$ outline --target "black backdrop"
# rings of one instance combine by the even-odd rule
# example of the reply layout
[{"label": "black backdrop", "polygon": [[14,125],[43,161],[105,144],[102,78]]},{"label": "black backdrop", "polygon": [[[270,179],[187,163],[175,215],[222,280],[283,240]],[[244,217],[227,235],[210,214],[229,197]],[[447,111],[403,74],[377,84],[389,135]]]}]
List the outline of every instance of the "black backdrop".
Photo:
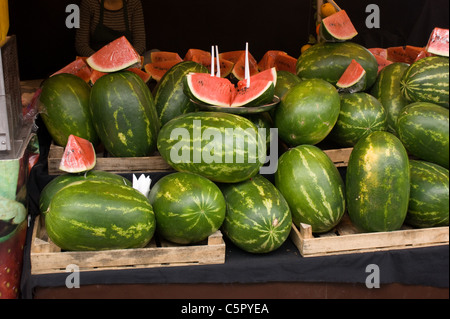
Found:
[{"label": "black backdrop", "polygon": [[[299,56],[301,46],[307,42],[309,35],[315,33],[315,0],[284,0],[272,1],[250,0],[229,0],[225,2],[206,0],[163,1],[142,0],[146,24],[147,40],[147,49],[157,48],[161,50],[178,52],[182,57],[189,48],[199,48],[208,50],[213,45],[218,45],[220,51],[241,50],[245,48],[245,42],[249,42],[250,52],[259,60],[268,49],[280,49],[295,57]],[[80,0],[9,0],[11,26],[9,34],[17,35],[20,74],[21,80],[39,79],[44,78],[73,60],[76,54],[74,44],[75,30],[65,26],[67,4],[79,4]],[[337,3],[346,10],[359,33],[354,41],[369,47],[384,47],[406,45],[424,46],[434,26],[448,28],[449,20],[449,0],[338,0]],[[366,8],[368,4],[378,4],[380,11],[380,29],[368,29],[365,23],[367,17]]]}]

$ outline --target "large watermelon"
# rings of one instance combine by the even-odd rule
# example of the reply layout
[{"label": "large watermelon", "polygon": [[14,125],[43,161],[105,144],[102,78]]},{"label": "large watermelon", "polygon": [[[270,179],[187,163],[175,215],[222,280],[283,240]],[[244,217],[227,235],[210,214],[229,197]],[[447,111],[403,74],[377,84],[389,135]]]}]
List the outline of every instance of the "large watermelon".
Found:
[{"label": "large watermelon", "polygon": [[403,95],[402,95],[400,87],[400,81],[405,71],[408,69],[409,65],[405,63],[400,63],[396,62],[386,66],[381,70],[375,83],[372,87],[370,93],[380,101],[387,113],[387,131],[396,134],[397,119],[402,109],[409,103]]},{"label": "large watermelon", "polygon": [[271,182],[261,175],[258,175],[248,180],[234,184],[226,184],[222,190],[227,204],[226,216],[222,228],[224,233],[235,245],[248,252],[255,253],[267,253],[275,250],[281,246],[289,236],[292,223],[292,218],[288,204],[281,193]]},{"label": "large watermelon", "polygon": [[436,164],[424,161],[414,160],[410,160],[410,166],[411,182],[410,197],[407,216],[405,222],[412,226],[421,228],[424,227],[449,226],[449,170],[442,167]]},{"label": "large watermelon", "polygon": [[162,126],[171,119],[179,115],[195,111],[197,106],[191,101],[189,97],[184,94],[184,79],[189,72],[202,73],[207,73],[208,69],[204,66],[192,61],[185,61],[177,64],[167,71],[157,86],[155,94],[155,104]]},{"label": "large watermelon", "polygon": [[104,171],[98,170],[91,170],[86,172],[78,174],[73,174],[69,173],[60,175],[57,176],[48,183],[42,190],[40,194],[39,201],[39,209],[41,213],[45,214],[52,199],[55,194],[61,189],[69,184],[74,182],[79,181],[90,179],[94,179],[99,180],[108,181],[112,183],[117,183],[121,185],[127,185],[132,186],[131,182],[127,179],[119,175],[112,173]]},{"label": "large watermelon", "polygon": [[444,107],[449,108],[449,57],[432,56],[423,58],[411,64],[403,76],[400,83],[401,91],[404,97],[411,102],[430,102]]},{"label": "large watermelon", "polygon": [[182,115],[171,120],[162,127],[158,137],[158,149],[162,157],[176,170],[197,173],[214,181],[232,183],[242,181],[256,175],[265,161],[266,155],[266,146],[265,135],[260,134],[255,125],[249,120],[238,115],[220,112],[196,112]]},{"label": "large watermelon", "polygon": [[53,76],[45,80],[42,86],[42,91],[39,97],[39,111],[45,125],[55,144],[65,147],[70,134],[78,136],[90,141],[95,146],[98,142],[98,136],[95,129],[89,109],[90,89],[89,85],[79,77],[71,74],[62,73]]},{"label": "large watermelon", "polygon": [[117,184],[99,180],[89,179],[72,183],[59,190],[53,197],[45,217],[45,225],[49,238],[63,250],[101,250],[135,248],[143,247],[150,241],[155,231],[155,216],[151,204],[145,196],[131,186]]},{"label": "large watermelon", "polygon": [[158,181],[152,188],[149,194],[149,200],[155,212],[157,233],[167,240],[180,244],[189,244],[198,242],[203,240],[218,230],[221,226],[225,218],[226,206],[225,200],[221,191],[218,186],[208,179],[200,175],[186,172],[176,172],[165,176]]},{"label": "large watermelon", "polygon": [[335,85],[338,81],[353,59],[361,65],[366,70],[366,84],[362,90],[370,88],[376,80],[378,72],[378,64],[372,53],[362,46],[352,42],[347,41],[345,42],[324,42],[314,45],[301,54],[297,62],[297,75],[302,79],[319,78],[327,81]]},{"label": "large watermelon", "polygon": [[277,97],[278,96],[281,100],[284,96],[292,87],[301,82],[301,80],[297,75],[290,72],[281,70],[282,71],[277,71],[277,80],[274,93]]},{"label": "large watermelon", "polygon": [[354,225],[363,231],[372,232],[397,230],[402,226],[405,219],[408,207],[410,188],[409,160],[406,150],[400,140],[392,133],[380,131],[376,131],[359,140],[353,149],[349,159],[346,177],[346,183],[348,214]]},{"label": "large watermelon", "polygon": [[152,95],[149,89],[139,76],[132,72],[128,71],[122,71],[106,74],[96,81],[91,91],[90,102],[91,111],[96,130],[106,150],[114,156],[119,157],[138,157],[151,155],[156,149],[156,140],[160,128],[160,124]]},{"label": "large watermelon", "polygon": [[321,150],[317,147],[312,145],[301,145],[289,150],[280,156],[278,164],[278,169],[275,175],[275,185],[281,192],[288,203],[292,214],[293,221],[298,227],[301,222],[312,226],[312,231],[317,233],[326,232],[330,230],[338,224],[344,214],[346,205],[345,194],[345,187],[344,182],[338,170],[328,156]]},{"label": "large watermelon", "polygon": [[398,118],[397,127],[399,137],[409,152],[419,158],[431,162],[438,164],[448,169],[449,167],[449,110],[441,106],[432,103],[424,102],[416,102],[406,106],[402,111]]},{"label": "large watermelon", "polygon": [[285,95],[275,110],[274,120],[275,126],[278,130],[279,137],[286,143],[292,146],[296,146],[302,144],[316,144],[323,140],[330,132],[335,124],[339,116],[340,106],[340,100],[339,95],[335,87],[329,83],[321,79],[307,79],[292,87]]},{"label": "large watermelon", "polygon": [[382,104],[374,97],[367,93],[360,92],[356,93],[347,93],[341,94],[341,107],[338,120],[330,134],[330,138],[334,140],[339,146],[345,147],[354,146],[358,140],[374,131],[385,131],[387,127],[387,119],[386,112]]}]

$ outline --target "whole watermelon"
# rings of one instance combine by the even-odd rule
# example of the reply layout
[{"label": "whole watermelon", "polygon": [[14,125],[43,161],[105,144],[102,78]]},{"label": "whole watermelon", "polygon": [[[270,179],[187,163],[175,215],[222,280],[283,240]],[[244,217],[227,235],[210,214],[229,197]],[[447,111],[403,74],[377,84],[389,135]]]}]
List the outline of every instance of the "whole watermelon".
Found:
[{"label": "whole watermelon", "polygon": [[405,222],[410,225],[419,228],[441,226],[449,226],[449,170],[442,167],[436,164],[419,160],[410,160],[411,185],[410,196],[408,211]]},{"label": "whole watermelon", "polygon": [[344,182],[338,170],[332,161],[322,150],[315,146],[311,145],[300,145],[287,151],[280,156],[278,164],[278,169],[275,175],[275,185],[281,192],[288,203],[292,214],[293,221],[297,226],[301,223],[310,224],[313,232],[320,233],[329,231],[339,223],[345,211],[346,203]]},{"label": "whole watermelon", "polygon": [[406,99],[411,102],[427,102],[439,105],[448,109],[449,107],[449,57],[432,56],[420,59],[412,64],[410,66],[403,75],[400,84],[401,92]]},{"label": "whole watermelon", "polygon": [[362,46],[352,42],[347,41],[345,42],[324,42],[314,45],[304,52],[298,59],[296,67],[297,75],[302,79],[318,78],[329,82],[334,85],[336,84],[353,59],[357,61],[362,66],[366,72],[366,82],[362,90],[369,89],[375,83],[378,73],[378,63],[372,53]]},{"label": "whole watermelon", "polygon": [[358,140],[374,131],[385,131],[387,128],[387,115],[383,106],[376,98],[369,94],[364,92],[358,92],[356,93],[345,93],[341,94],[341,105],[339,117],[330,134],[330,138],[340,146],[345,147],[354,146]]},{"label": "whole watermelon", "polygon": [[400,140],[392,133],[380,131],[376,131],[360,139],[354,147],[349,159],[346,175],[346,185],[348,213],[353,224],[363,231],[370,232],[398,230],[403,224],[407,213],[410,190],[410,182],[409,161],[407,152]]},{"label": "whole watermelon", "polygon": [[256,175],[266,159],[266,149],[265,136],[259,137],[259,132],[257,128],[250,120],[238,115],[221,112],[193,112],[176,117],[163,126],[158,137],[158,149],[161,155],[175,170],[196,173],[217,182],[232,183],[242,181]]},{"label": "whole watermelon", "polygon": [[58,191],[53,197],[45,217],[45,226],[50,239],[63,250],[77,250],[81,251],[138,248],[146,246],[155,233],[155,216],[151,204],[144,195],[129,185],[122,185],[99,180],[89,179],[71,183]]},{"label": "whole watermelon", "polygon": [[401,92],[400,82],[403,75],[409,66],[409,64],[396,62],[384,67],[380,72],[375,83],[370,90],[370,94],[377,98],[381,103],[385,109],[387,114],[387,131],[388,131],[397,135],[397,128],[396,130],[398,116],[403,108],[409,103]]},{"label": "whole watermelon", "polygon": [[291,146],[296,146],[302,144],[310,144],[314,145],[322,141],[331,131],[339,117],[340,105],[340,100],[338,92],[332,84],[320,79],[307,79],[291,88],[285,95],[275,110],[274,121],[275,127],[278,128],[278,135],[283,141]]},{"label": "whole watermelon", "polygon": [[166,72],[158,84],[155,91],[155,104],[161,124],[163,125],[176,116],[190,112],[194,112],[196,109],[196,105],[191,101],[189,97],[184,94],[184,84],[183,84],[185,76],[191,72],[200,73],[207,73],[208,69],[204,66],[195,62],[189,61],[185,61],[177,64]]},{"label": "whole watermelon", "polygon": [[443,107],[432,103],[424,102],[416,102],[406,106],[402,111],[398,118],[397,125],[398,134],[400,139],[411,154],[423,160],[438,164],[448,169],[449,167],[449,109]]},{"label": "whole watermelon", "polygon": [[44,81],[42,85],[42,90],[39,97],[39,112],[46,127],[55,144],[65,147],[70,134],[89,140],[95,146],[99,140],[90,112],[89,103],[91,89],[89,85],[79,77],[71,74],[63,73],[52,76]]},{"label": "whole watermelon", "polygon": [[59,175],[50,181],[42,190],[40,194],[39,203],[39,209],[41,213],[45,214],[54,195],[61,189],[69,184],[73,182],[91,179],[101,180],[108,181],[112,183],[117,183],[121,185],[132,185],[129,180],[119,175],[109,172],[98,170],[92,170],[78,174],[70,173]]},{"label": "whole watermelon", "polygon": [[105,148],[112,156],[121,157],[137,157],[148,156],[154,153],[156,149],[156,140],[160,128],[160,124],[152,95],[148,87],[138,75],[129,71],[118,71],[120,72],[110,73],[103,76],[97,80],[92,88],[90,99],[90,107],[94,124],[97,132]]},{"label": "whole watermelon", "polygon": [[224,221],[226,209],[226,204],[221,191],[218,186],[208,179],[197,174],[185,172],[175,172],[161,178],[152,188],[149,194],[149,200],[155,212],[157,233],[167,240],[180,244],[187,244],[196,243],[205,239],[219,229]]},{"label": "whole watermelon", "polygon": [[290,233],[292,222],[292,218],[288,204],[281,193],[271,182],[261,175],[258,175],[250,179],[239,183],[225,185],[222,189],[227,205],[226,215],[225,220],[222,226],[222,231],[235,245],[248,252],[255,253],[267,253],[278,249],[285,241],[288,237]]},{"label": "whole watermelon", "polygon": [[277,80],[274,93],[277,97],[278,96],[281,100],[284,96],[292,87],[301,82],[301,80],[297,75],[285,70],[280,70],[278,71],[277,72]]}]

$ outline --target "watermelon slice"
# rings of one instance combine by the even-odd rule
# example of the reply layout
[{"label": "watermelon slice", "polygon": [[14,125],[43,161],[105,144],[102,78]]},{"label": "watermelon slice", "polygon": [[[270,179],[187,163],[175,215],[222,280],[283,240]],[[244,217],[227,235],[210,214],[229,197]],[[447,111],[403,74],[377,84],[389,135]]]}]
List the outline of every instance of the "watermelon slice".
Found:
[{"label": "watermelon slice", "polygon": [[125,69],[132,66],[141,65],[141,57],[124,35],[106,45],[90,56],[86,61],[91,68],[101,72],[113,72]]},{"label": "watermelon slice", "polygon": [[258,67],[259,71],[263,71],[271,68],[275,66],[275,57],[281,54],[287,54],[286,52],[279,50],[270,50],[266,52],[263,57],[258,63]]},{"label": "watermelon slice", "polygon": [[164,61],[149,63],[144,65],[144,69],[147,73],[151,75],[151,78],[155,80],[157,82],[159,82],[167,71],[175,65],[179,63],[181,63],[177,60],[167,60],[169,61]]},{"label": "watermelon slice", "polygon": [[275,67],[267,70],[250,77],[250,86],[248,87],[245,79],[238,82],[235,87],[229,79],[213,76],[203,73],[191,73],[186,76],[184,88],[186,94],[195,101],[211,105],[224,107],[259,106],[267,104],[273,101],[276,80],[277,76]]},{"label": "watermelon slice", "polygon": [[353,59],[350,64],[346,69],[336,84],[337,87],[343,91],[350,93],[352,93],[360,91],[364,88],[365,84],[365,80],[366,72],[364,68],[355,60]]},{"label": "watermelon slice", "polygon": [[179,54],[175,52],[161,51],[155,51],[150,53],[150,62],[154,62],[171,61],[175,60],[179,62],[183,61],[183,60],[179,55]]},{"label": "watermelon slice", "polygon": [[426,51],[429,53],[441,56],[444,56],[449,57],[449,29],[445,29],[439,28],[436,27],[432,32],[426,47]]},{"label": "watermelon slice", "polygon": [[96,164],[96,155],[94,147],[91,142],[85,139],[78,137],[74,135],[70,135],[67,143],[65,147],[64,152],[60,164],[59,169],[65,172],[72,173],[77,173],[84,172],[90,170],[94,168]]},{"label": "watermelon slice", "polygon": [[355,28],[345,10],[341,10],[323,19],[320,26],[319,31],[322,38],[327,41],[346,41],[351,39],[355,37],[358,33]]},{"label": "watermelon slice", "polygon": [[275,66],[277,71],[287,71],[291,73],[296,74],[296,69],[297,59],[289,55],[285,54],[281,55],[282,54],[275,56]]},{"label": "watermelon slice", "polygon": [[62,73],[68,73],[73,74],[83,79],[84,81],[88,83],[89,82],[92,71],[90,67],[86,63],[84,58],[79,57],[64,67],[53,74],[51,76]]}]

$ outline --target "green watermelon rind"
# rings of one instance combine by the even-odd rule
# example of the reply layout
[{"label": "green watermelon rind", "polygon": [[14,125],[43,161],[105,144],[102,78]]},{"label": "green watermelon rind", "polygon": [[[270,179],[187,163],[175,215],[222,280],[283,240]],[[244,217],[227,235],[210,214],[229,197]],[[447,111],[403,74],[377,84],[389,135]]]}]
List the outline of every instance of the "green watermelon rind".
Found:
[{"label": "green watermelon rind", "polygon": [[204,73],[208,73],[208,69],[204,66],[192,61],[184,61],[177,64],[167,71],[159,82],[154,94],[155,98],[154,98],[156,109],[158,113],[161,125],[163,125],[176,116],[190,112],[194,112],[197,107],[190,99],[190,97],[185,94],[184,89],[185,84],[184,80],[187,74],[191,72]]},{"label": "green watermelon rind", "polygon": [[165,176],[158,180],[150,191],[148,197],[155,213],[156,221],[156,232],[163,238],[172,242],[183,245],[198,243],[219,230],[224,220],[226,211],[226,203],[220,188],[214,183],[208,179],[200,175],[187,172],[176,172]]},{"label": "green watermelon rind", "polygon": [[329,231],[335,227],[340,221],[345,213],[346,205],[345,184],[338,170],[332,161],[322,150],[315,146],[304,144],[291,149],[281,155],[278,164],[278,169],[275,174],[275,185],[280,191],[288,203],[291,211],[293,222],[298,228],[302,223],[311,225],[313,233],[324,233]]},{"label": "green watermelon rind", "polygon": [[152,206],[146,197],[132,186],[116,184],[98,180],[85,180],[71,183],[60,190],[54,195],[45,218],[45,226],[50,239],[63,250],[74,251],[92,251],[118,249],[139,248],[145,247],[154,235],[156,222]]},{"label": "green watermelon rind", "polygon": [[[250,120],[238,115],[221,112],[193,112],[176,117],[163,126],[158,137],[158,150],[161,155],[175,170],[196,173],[217,182],[230,183],[239,182],[256,175],[265,161],[266,149],[265,137],[259,137],[258,129]],[[214,149],[214,137],[205,140],[197,139],[196,144],[201,142],[201,148],[194,148],[193,136],[198,129],[201,138],[207,129],[210,133],[217,132],[223,142],[220,146],[221,151],[213,157],[211,163],[206,162],[203,154],[209,148]],[[231,130],[235,139],[245,139],[243,146],[229,140],[225,141],[227,129]],[[181,157],[179,161],[171,159],[172,152],[177,152],[176,157]],[[179,154],[183,149],[187,150],[188,159]],[[194,128],[194,121],[199,121],[200,128]],[[254,134],[247,141],[248,133]],[[233,149],[232,153],[223,150]],[[181,133],[172,136],[173,132]],[[249,152],[255,150],[255,155]],[[175,146],[180,146],[177,151]],[[195,159],[197,153],[199,159]],[[237,161],[242,159],[241,164]]]},{"label": "green watermelon rind", "polygon": [[410,174],[408,153],[400,140],[392,133],[380,131],[376,131],[359,140],[353,149],[349,159],[346,175],[346,193],[348,214],[354,226],[363,232],[383,232],[397,230],[403,225],[407,213],[410,193]]},{"label": "green watermelon rind", "polygon": [[421,159],[438,164],[448,169],[449,165],[449,109],[429,102],[415,102],[404,107],[398,118],[397,127],[399,137],[405,146],[409,153]]},{"label": "green watermelon rind", "polygon": [[105,148],[112,156],[119,157],[140,157],[152,155],[156,150],[156,141],[158,133],[160,129],[160,121],[155,106],[153,97],[148,87],[139,76],[132,72],[128,71],[120,71],[102,76],[92,87],[90,99],[90,107],[93,121],[97,132]]},{"label": "green watermelon rind", "polygon": [[413,227],[422,228],[445,226],[449,226],[449,170],[442,167],[436,164],[420,160],[410,160],[411,190],[407,216],[406,215],[405,223]]},{"label": "green watermelon rind", "polygon": [[82,79],[72,74],[62,73],[53,76],[45,80],[42,85],[42,91],[39,97],[39,112],[46,127],[55,144],[64,147],[70,134],[89,140],[93,145],[97,144],[99,140],[90,111],[89,103],[91,90],[90,86]]},{"label": "green watermelon rind", "polygon": [[348,41],[343,42],[323,42],[314,45],[304,52],[298,59],[296,67],[297,75],[302,79],[320,78],[335,85],[353,59],[355,59],[366,71],[366,83],[364,90],[368,89],[375,83],[378,73],[378,63],[372,53],[364,47],[358,44]]},{"label": "green watermelon rind", "polygon": [[409,102],[427,102],[437,104],[448,109],[449,107],[449,57],[433,56],[423,58],[411,64],[402,77],[400,84],[402,94]]},{"label": "green watermelon rind", "polygon": [[262,254],[271,252],[277,249],[286,241],[289,236],[292,225],[292,218],[289,206],[281,193],[271,182],[261,175],[257,175],[251,179],[239,183],[226,185],[222,189],[227,205],[226,216],[221,229],[225,235],[237,246],[247,252],[258,254]]}]

